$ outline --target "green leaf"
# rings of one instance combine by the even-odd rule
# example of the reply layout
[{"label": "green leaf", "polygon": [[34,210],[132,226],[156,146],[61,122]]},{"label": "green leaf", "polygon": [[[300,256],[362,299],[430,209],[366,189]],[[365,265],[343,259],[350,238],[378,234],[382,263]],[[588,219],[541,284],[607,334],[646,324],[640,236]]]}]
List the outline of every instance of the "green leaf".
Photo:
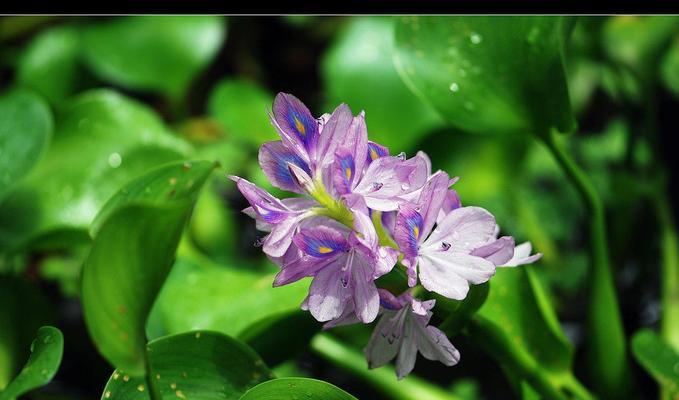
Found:
[{"label": "green leaf", "polygon": [[63,352],[63,335],[59,329],[49,326],[44,326],[39,329],[31,347],[31,354],[26,364],[22,370],[6,388],[0,394],[0,400],[9,400],[14,399],[32,390],[45,385],[50,382],[56,373],[60,365]]},{"label": "green leaf", "polygon": [[80,232],[83,237],[98,210],[123,184],[154,166],[185,157],[192,150],[188,144],[172,135],[157,115],[144,105],[109,90],[93,90],[80,95],[65,105],[57,117],[54,138],[44,157],[36,167],[7,197],[0,207],[0,243],[6,248],[16,247],[40,236],[58,232],[71,231]]},{"label": "green leaf", "polygon": [[676,350],[666,343],[656,334],[652,331],[647,329],[643,329],[635,333],[631,341],[632,351],[636,359],[653,378],[665,389],[674,395],[679,395],[679,355]]},{"label": "green leaf", "polygon": [[116,367],[135,375],[144,374],[144,348],[146,344],[145,327],[149,311],[170,269],[181,234],[200,189],[214,168],[214,164],[207,162],[177,163],[157,168],[131,182],[110,199],[100,212],[92,226],[94,241],[82,272],[82,300],[85,320],[90,334],[97,348],[108,361]]},{"label": "green leaf", "polygon": [[271,109],[273,101],[273,96],[255,83],[244,80],[227,79],[219,82],[211,94],[208,103],[209,114],[218,121],[228,137],[249,144],[254,149],[258,149],[265,141],[280,140],[267,115],[267,110]]},{"label": "green leaf", "polygon": [[458,333],[485,302],[488,296],[489,290],[489,283],[471,286],[468,294],[464,299],[459,301],[448,299],[439,295],[435,295],[436,303],[437,308],[449,314],[438,328],[442,330],[450,337]]},{"label": "green leaf", "polygon": [[239,400],[296,400],[301,398],[311,400],[355,400],[356,398],[343,390],[329,383],[315,379],[305,378],[279,378],[262,383],[247,391]]},{"label": "green leaf", "polygon": [[42,156],[51,136],[53,125],[51,112],[43,100],[37,96],[27,91],[14,91],[0,97],[0,143],[0,201],[15,182],[26,174]]},{"label": "green leaf", "polygon": [[82,74],[79,63],[79,33],[75,28],[67,26],[61,26],[39,33],[28,45],[17,66],[17,81],[21,84],[37,91],[47,98],[51,103],[56,104],[73,94],[82,79]]},{"label": "green leaf", "polygon": [[224,19],[214,16],[168,16],[162,17],[141,16],[117,18],[110,21],[96,23],[85,29],[83,35],[85,60],[93,71],[103,79],[130,89],[155,91],[163,93],[173,98],[182,96],[196,76],[207,67],[222,46],[226,36],[226,25]]},{"label": "green leaf", "polygon": [[679,36],[675,36],[672,46],[666,54],[661,65],[661,77],[666,87],[677,96],[679,96]]},{"label": "green leaf", "polygon": [[205,329],[218,331],[236,337],[246,334],[251,325],[273,316],[278,316],[298,309],[308,290],[308,282],[304,281],[276,288],[272,287],[274,275],[270,273],[255,272],[250,268],[241,269],[214,264],[205,259],[199,260],[180,257],[167,280],[154,307],[153,314],[158,313],[165,331],[169,333],[176,333],[192,329]]},{"label": "green leaf", "polygon": [[[256,353],[241,342],[219,333],[206,331],[194,331],[161,338],[148,343],[148,349],[151,379],[163,398],[213,400],[236,400],[250,388],[273,377],[272,373]],[[144,400],[149,399],[147,382],[143,379],[130,376],[124,371],[116,370],[108,381],[101,400],[109,399],[116,400]]]},{"label": "green leaf", "polygon": [[392,62],[395,49],[393,34],[395,19],[387,17],[352,17],[347,23],[322,59],[321,71],[328,98],[326,102],[326,108],[328,112],[342,102],[349,104],[356,113],[362,110],[366,110],[366,117],[371,139],[390,147],[394,153],[411,148],[417,140],[429,131],[441,125],[442,121],[434,110],[410,92],[399,76]]},{"label": "green leaf", "polygon": [[562,132],[571,132],[576,126],[571,110],[562,58],[564,44],[569,33],[571,20],[560,17],[532,17],[402,17],[396,27],[396,65],[402,77],[413,91],[433,105],[451,124],[463,130],[478,133],[544,135],[553,127]]}]

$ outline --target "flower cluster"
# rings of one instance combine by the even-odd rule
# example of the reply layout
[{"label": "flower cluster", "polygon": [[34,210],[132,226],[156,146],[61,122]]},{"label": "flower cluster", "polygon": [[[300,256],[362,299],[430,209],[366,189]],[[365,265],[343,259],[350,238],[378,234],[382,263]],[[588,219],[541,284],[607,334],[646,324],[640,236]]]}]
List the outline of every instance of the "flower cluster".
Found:
[{"label": "flower cluster", "polygon": [[422,151],[409,159],[402,153],[393,157],[386,147],[368,140],[364,113],[354,116],[346,103],[339,106],[331,113],[315,119],[305,105],[291,94],[279,93],[274,100],[271,121],[282,140],[264,143],[259,151],[259,163],[273,186],[304,196],[279,199],[245,179],[230,176],[250,205],[244,212],[255,219],[258,229],[269,233],[263,241],[263,252],[280,267],[273,286],[284,285],[308,277],[314,278],[302,306],[327,328],[352,323],[369,323],[381,317],[365,350],[370,367],[378,367],[395,358],[399,380],[413,369],[418,351],[426,358],[454,366],[459,361],[460,355],[443,332],[429,324],[435,300],[421,301],[415,298],[410,289],[398,296],[376,286],[376,279],[390,272],[399,259],[406,272],[409,287],[420,285],[425,289],[451,299],[462,300],[467,294],[470,285],[489,281],[498,266],[513,266],[534,262],[541,254],[530,255],[530,243],[516,246],[511,236],[498,237],[499,229],[493,216],[483,208],[461,205],[458,194],[451,187],[457,180],[441,170],[432,173],[430,160]]}]

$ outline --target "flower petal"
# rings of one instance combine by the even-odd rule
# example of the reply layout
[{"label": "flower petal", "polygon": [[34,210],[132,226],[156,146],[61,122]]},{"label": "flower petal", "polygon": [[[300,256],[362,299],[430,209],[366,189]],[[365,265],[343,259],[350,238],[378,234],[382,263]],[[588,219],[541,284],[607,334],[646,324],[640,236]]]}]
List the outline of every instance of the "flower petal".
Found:
[{"label": "flower petal", "polygon": [[396,312],[388,311],[384,312],[374,329],[370,339],[364,350],[368,363],[369,368],[377,368],[387,363],[397,356],[403,336],[399,328],[399,320],[406,315],[405,310]]},{"label": "flower petal", "polygon": [[[312,115],[308,109],[301,101],[291,94],[279,93],[274,100],[273,109],[274,124],[279,131],[284,143],[290,147],[297,150],[300,157],[305,153],[310,156],[314,155],[319,136],[318,129],[318,122]],[[300,152],[301,148],[304,152]]]},{"label": "flower petal", "polygon": [[354,181],[358,179],[356,176],[357,170],[352,152],[343,147],[336,151],[333,167],[333,186],[339,195],[343,195],[351,192]]},{"label": "flower petal", "polygon": [[[439,211],[437,218],[437,223],[440,223],[443,219],[448,214],[453,210],[462,207],[461,203],[460,198],[456,190],[452,189],[449,189],[445,197],[442,205]],[[453,180],[450,181],[453,182]]]},{"label": "flower petal", "polygon": [[381,157],[388,156],[389,154],[389,149],[386,147],[372,141],[368,141],[368,145],[366,161],[366,165],[369,165],[373,161]]},{"label": "flower petal", "polygon": [[515,247],[514,254],[511,260],[510,260],[501,266],[511,267],[528,264],[534,263],[542,257],[542,253],[538,253],[531,255],[532,247],[530,242],[525,242]]},{"label": "flower petal", "polygon": [[492,262],[497,266],[504,265],[511,260],[514,254],[515,248],[514,238],[510,236],[504,236],[495,240],[494,240],[487,244],[473,250],[471,254],[475,256],[484,258]]},{"label": "flower petal", "polygon": [[343,233],[334,229],[329,228],[325,226],[317,226],[312,228],[306,228],[299,231],[292,239],[297,247],[304,253],[317,258],[329,258],[341,253],[349,250],[349,244]]},{"label": "flower petal", "polygon": [[276,224],[284,220],[289,218],[291,214],[298,214],[287,207],[278,199],[270,194],[265,190],[258,187],[245,179],[230,175],[230,179],[236,182],[238,188],[241,193],[251,205],[254,212],[264,221],[269,224]]},{"label": "flower petal", "polygon": [[439,361],[445,365],[450,366],[457,364],[460,359],[460,353],[452,344],[444,333],[437,328],[432,326],[419,326],[419,334],[416,335],[417,339],[417,345],[418,349],[423,356],[430,360]]},{"label": "flower petal", "polygon": [[405,203],[400,206],[396,219],[396,223],[394,229],[394,240],[398,245],[400,250],[406,258],[412,258],[417,256],[419,248],[419,244],[422,238],[424,222],[422,217],[413,204]]},{"label": "flower petal", "polygon": [[346,262],[346,257],[338,257],[316,274],[309,289],[308,304],[308,308],[311,313],[318,321],[323,322],[332,320],[338,318],[343,312],[351,294],[351,290],[348,284],[345,284],[343,267]]},{"label": "flower petal", "polygon": [[272,184],[274,186],[283,190],[301,193],[303,192],[292,175],[288,165],[293,164],[305,171],[306,174],[311,174],[309,166],[301,157],[289,148],[280,141],[265,142],[260,148],[259,155],[259,163],[264,173]]},{"label": "flower petal", "polygon": [[449,248],[453,252],[463,252],[468,254],[475,248],[486,243],[492,238],[496,228],[495,218],[489,212],[482,208],[478,207],[462,207],[452,211],[440,222],[426,241],[420,248],[428,247],[437,250],[442,248]]},{"label": "flower petal", "polygon": [[410,316],[409,319],[405,324],[403,336],[404,336],[398,354],[396,362],[396,371],[398,379],[402,379],[412,371],[415,365],[417,354],[417,340],[415,331],[413,326],[414,322]]},{"label": "flower petal", "polygon": [[369,264],[370,260],[364,258],[358,253],[352,258],[352,265],[348,266],[352,272],[353,286],[353,297],[356,316],[364,323],[370,323],[376,318],[379,311],[379,307],[380,303],[377,288],[374,282],[373,267]]},{"label": "flower petal", "polygon": [[490,261],[463,253],[456,253],[451,250],[445,251],[433,251],[423,252],[418,258],[419,279],[422,286],[429,290],[455,300],[461,300],[466,297],[469,287],[469,282],[476,284],[486,282],[495,272],[495,265]]},{"label": "flower petal", "polygon": [[298,214],[294,214],[287,218],[272,226],[271,232],[264,241],[263,246],[263,251],[268,255],[272,257],[280,257],[284,255],[292,242],[295,232],[298,227],[301,220],[308,217],[309,213],[302,213]]},{"label": "flower petal", "polygon": [[430,232],[436,222],[438,215],[447,195],[450,180],[448,174],[442,171],[438,171],[430,177],[421,190],[417,203],[420,208],[420,214],[423,220],[420,242],[424,240]]},{"label": "flower petal", "polygon": [[340,145],[344,142],[353,120],[353,115],[349,107],[343,103],[338,106],[328,118],[323,125],[323,129],[318,142],[318,148],[315,159],[316,169],[332,164],[335,152]]}]

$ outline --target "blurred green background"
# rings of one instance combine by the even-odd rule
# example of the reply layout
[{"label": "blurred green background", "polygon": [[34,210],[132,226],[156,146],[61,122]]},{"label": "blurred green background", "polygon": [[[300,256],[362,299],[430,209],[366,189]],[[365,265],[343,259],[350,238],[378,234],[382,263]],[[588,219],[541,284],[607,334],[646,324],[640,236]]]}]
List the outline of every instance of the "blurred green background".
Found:
[{"label": "blurred green background", "polygon": [[[52,323],[64,332],[65,350],[62,366],[52,383],[27,397],[34,399],[89,399],[99,397],[112,369],[97,352],[85,328],[80,301],[80,269],[91,245],[89,226],[105,202],[127,182],[151,168],[174,160],[216,160],[221,164],[199,196],[173,268],[153,308],[146,330],[151,338],[196,328],[212,328],[252,343],[279,376],[307,376],[326,380],[363,399],[389,399],[388,391],[336,363],[307,345],[320,326],[296,310],[306,293],[306,282],[272,290],[270,278],[275,269],[254,244],[262,235],[240,211],[247,205],[225,174],[241,175],[276,194],[282,193],[268,184],[256,161],[260,143],[278,137],[266,116],[275,94],[281,90],[299,97],[318,116],[345,101],[355,113],[365,109],[370,139],[389,146],[392,153],[426,151],[434,166],[462,179],[455,186],[464,204],[489,208],[504,231],[522,241],[528,240],[545,256],[534,269],[574,350],[574,374],[586,385],[590,384],[584,351],[589,265],[586,213],[577,194],[544,145],[527,134],[497,134],[494,129],[503,124],[482,111],[504,93],[491,91],[473,103],[465,96],[461,110],[483,110],[469,119],[450,117],[423,95],[404,66],[394,62],[397,46],[394,25],[408,23],[402,17],[211,17],[1,17],[0,22],[0,315],[0,388],[4,387],[25,362],[34,333],[39,326]],[[679,20],[674,17],[627,17],[577,17],[564,50],[566,81],[578,130],[566,138],[564,145],[591,178],[605,205],[612,268],[625,330],[629,337],[640,328],[660,325],[662,268],[675,230],[678,183],[674,138],[679,128]],[[498,363],[466,335],[450,337],[462,354],[462,363],[450,368],[419,358],[414,374],[463,399],[520,397]],[[632,363],[636,394],[652,399],[659,389],[638,363]],[[361,349],[371,328],[361,326],[340,330],[335,335]],[[464,97],[464,81],[475,69],[459,62],[458,80],[445,89]],[[530,71],[509,70],[506,81],[530,79]],[[262,337],[268,328],[278,332],[276,351]],[[259,325],[273,317],[278,325],[257,331]]]}]

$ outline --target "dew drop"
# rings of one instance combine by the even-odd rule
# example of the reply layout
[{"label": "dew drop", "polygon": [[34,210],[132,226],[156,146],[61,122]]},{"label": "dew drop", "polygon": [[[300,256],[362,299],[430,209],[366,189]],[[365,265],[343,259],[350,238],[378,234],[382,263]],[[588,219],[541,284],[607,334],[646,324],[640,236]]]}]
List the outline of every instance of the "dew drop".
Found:
[{"label": "dew drop", "polygon": [[458,92],[459,90],[459,86],[456,82],[452,82],[449,87],[450,91],[453,92]]},{"label": "dew drop", "polygon": [[372,185],[372,192],[380,190],[383,186],[383,184],[382,183],[374,182]]},{"label": "dew drop", "polygon": [[108,399],[109,398],[111,397],[111,391],[106,391],[104,395],[104,397]]},{"label": "dew drop", "polygon": [[48,335],[44,337],[43,341],[46,345],[47,344],[52,342],[52,336],[50,335]]},{"label": "dew drop", "polygon": [[406,158],[406,153],[404,152],[402,152],[398,154],[397,157],[401,159],[401,160],[405,160]]},{"label": "dew drop", "polygon": [[449,250],[451,246],[451,244],[447,242],[442,242],[441,247],[442,245],[442,250],[445,251]]},{"label": "dew drop", "polygon": [[472,44],[478,44],[482,42],[482,36],[475,32],[472,32],[470,35],[469,39]]},{"label": "dew drop", "polygon": [[108,163],[111,168],[117,168],[121,165],[122,161],[122,158],[120,154],[116,152],[109,154],[108,161]]},{"label": "dew drop", "polygon": [[144,385],[141,384],[137,386],[137,390],[140,392],[143,392],[145,389]]}]

